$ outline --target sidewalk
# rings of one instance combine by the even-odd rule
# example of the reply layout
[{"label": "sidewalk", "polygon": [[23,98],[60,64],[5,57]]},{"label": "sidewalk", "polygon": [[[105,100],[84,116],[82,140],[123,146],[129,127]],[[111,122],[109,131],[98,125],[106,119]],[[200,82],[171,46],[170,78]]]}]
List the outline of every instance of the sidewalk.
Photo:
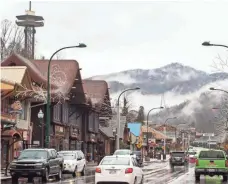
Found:
[{"label": "sidewalk", "polygon": [[3,181],[7,181],[11,180],[10,172],[9,174],[8,172],[6,177],[5,174],[4,176],[5,170],[1,170],[1,179],[0,177],[1,181],[2,184]]}]

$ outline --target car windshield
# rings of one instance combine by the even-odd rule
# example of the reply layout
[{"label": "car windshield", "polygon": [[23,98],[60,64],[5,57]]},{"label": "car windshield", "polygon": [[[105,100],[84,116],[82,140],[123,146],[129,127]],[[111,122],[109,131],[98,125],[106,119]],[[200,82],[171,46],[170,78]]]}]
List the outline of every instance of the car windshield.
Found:
[{"label": "car windshield", "polygon": [[114,155],[130,155],[130,150],[117,150],[119,151],[115,151]]},{"label": "car windshield", "polygon": [[101,165],[130,165],[130,159],[128,158],[115,158],[111,157],[113,158],[104,158],[100,164]]},{"label": "car windshield", "polygon": [[199,155],[199,158],[204,159],[212,159],[210,158],[215,159],[225,159],[225,156],[223,152],[221,151],[201,151]]},{"label": "car windshield", "polygon": [[43,150],[24,150],[24,152],[23,150],[18,158],[19,160],[22,159],[47,159],[48,153],[47,155],[47,151]]},{"label": "car windshield", "polygon": [[68,154],[70,153],[66,154],[67,153],[61,155],[64,159],[65,160],[72,160],[76,158],[75,155],[76,154]]},{"label": "car windshield", "polygon": [[182,157],[186,154],[183,152],[173,152],[171,155],[174,157]]},{"label": "car windshield", "polygon": [[141,156],[141,152],[139,151],[133,151],[133,155],[134,154],[137,156]]}]

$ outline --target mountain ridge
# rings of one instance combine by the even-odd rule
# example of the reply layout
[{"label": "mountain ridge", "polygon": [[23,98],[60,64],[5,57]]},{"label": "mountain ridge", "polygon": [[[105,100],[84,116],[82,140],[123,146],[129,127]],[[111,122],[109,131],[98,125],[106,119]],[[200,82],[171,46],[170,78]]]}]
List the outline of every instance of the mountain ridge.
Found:
[{"label": "mountain ridge", "polygon": [[[162,105],[167,107],[166,109],[151,115],[151,119],[157,123],[161,123],[165,121],[165,119],[171,116],[175,116],[180,117],[176,121],[177,124],[186,121],[189,123],[195,122],[197,128],[206,131],[213,131],[214,128],[212,123],[213,115],[211,112],[212,105],[217,106],[221,103],[220,92],[218,96],[216,92],[209,91],[209,87],[214,87],[228,89],[228,73],[220,72],[209,73],[178,63],[171,63],[162,67],[153,69],[132,69],[105,75],[89,77],[93,80],[105,80],[109,83],[111,97],[114,101],[123,89],[140,87],[140,90],[127,93],[127,96],[133,104],[137,104],[131,108],[135,110],[141,105],[144,105],[146,113],[150,109]],[[207,127],[204,123],[208,123]],[[212,92],[215,95],[211,95]],[[160,103],[162,98],[162,104]]]}]

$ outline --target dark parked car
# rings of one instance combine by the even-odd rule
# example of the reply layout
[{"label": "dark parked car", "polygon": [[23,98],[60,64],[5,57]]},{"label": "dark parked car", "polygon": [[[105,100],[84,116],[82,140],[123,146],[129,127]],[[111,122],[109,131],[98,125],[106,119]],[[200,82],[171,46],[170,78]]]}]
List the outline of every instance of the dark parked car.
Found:
[{"label": "dark parked car", "polygon": [[133,155],[137,156],[136,157],[137,162],[138,162],[141,166],[143,162],[143,160],[142,156],[141,151],[133,151]]},{"label": "dark parked car", "polygon": [[35,148],[37,149],[26,149],[21,152],[20,156],[11,162],[10,167],[10,173],[12,177],[12,183],[14,184],[18,183],[18,178],[21,177],[26,177],[29,179],[35,177],[42,177],[43,182],[49,181],[48,180],[50,176],[56,176],[57,180],[60,180],[62,177],[62,175],[63,159],[57,157],[57,153],[55,149],[39,149]]},{"label": "dark parked car", "polygon": [[175,165],[176,166],[183,166],[188,167],[188,160],[186,152],[182,151],[174,151],[170,153],[170,160],[169,160],[171,168],[173,169]]}]

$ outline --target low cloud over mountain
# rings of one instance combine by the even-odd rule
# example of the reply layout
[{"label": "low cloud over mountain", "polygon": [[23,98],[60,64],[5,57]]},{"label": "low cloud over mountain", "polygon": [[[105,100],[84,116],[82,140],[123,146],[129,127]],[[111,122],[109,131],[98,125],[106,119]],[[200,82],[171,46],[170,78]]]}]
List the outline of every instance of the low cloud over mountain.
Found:
[{"label": "low cloud over mountain", "polygon": [[172,63],[160,68],[144,70],[142,69],[137,69],[119,72],[106,75],[90,77],[91,79],[98,80],[98,79],[105,80],[109,83],[112,99],[114,101],[123,89],[135,87],[140,87],[140,91],[129,92],[127,95],[133,105],[132,108],[137,110],[140,105],[144,106],[146,111],[154,107],[157,107],[161,105],[161,97],[162,99],[162,105],[166,107],[166,109],[159,113],[153,116],[153,120],[157,122],[164,122],[167,117],[173,116],[177,116],[179,117],[177,121],[182,121],[195,122],[199,129],[205,129],[205,124],[208,124],[205,130],[214,131],[214,125],[208,121],[213,121],[213,114],[211,113],[213,105],[219,105],[222,93],[214,91],[209,91],[209,87],[214,87],[228,89],[228,73],[215,73],[211,74],[197,70],[191,67],[183,65],[179,63]]}]

